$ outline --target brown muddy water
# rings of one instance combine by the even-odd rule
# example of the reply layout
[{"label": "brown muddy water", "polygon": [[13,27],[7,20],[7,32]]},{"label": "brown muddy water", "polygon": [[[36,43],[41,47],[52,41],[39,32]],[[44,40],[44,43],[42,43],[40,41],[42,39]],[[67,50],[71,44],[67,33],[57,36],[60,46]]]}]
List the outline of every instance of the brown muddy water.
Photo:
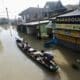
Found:
[{"label": "brown muddy water", "polygon": [[[13,27],[6,26],[6,25],[4,26],[0,26],[0,80],[80,80],[80,71],[75,71],[77,70],[72,69],[71,64],[74,60],[74,54],[71,55],[70,53],[72,53],[72,52],[62,48],[58,48],[60,47],[53,49],[55,48],[50,49],[53,53],[54,57],[55,55],[55,60],[60,67],[59,71],[57,72],[59,73],[51,73],[45,70],[41,67],[32,61],[20,51],[16,45],[15,38],[15,37],[19,35],[25,38],[30,44],[33,48],[40,50],[45,49],[43,46],[44,42],[44,40],[36,40],[32,37],[22,34],[17,33],[16,28],[12,26]],[[80,57],[79,55],[78,57]]]}]

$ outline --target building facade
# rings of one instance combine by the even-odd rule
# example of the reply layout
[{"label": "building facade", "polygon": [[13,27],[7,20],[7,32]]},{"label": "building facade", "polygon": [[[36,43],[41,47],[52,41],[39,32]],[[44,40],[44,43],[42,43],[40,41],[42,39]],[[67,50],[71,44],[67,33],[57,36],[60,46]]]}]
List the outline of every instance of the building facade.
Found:
[{"label": "building facade", "polygon": [[74,50],[79,51],[80,51],[80,9],[76,9],[75,11],[62,15],[58,16],[55,21],[56,25],[55,32],[56,38],[58,39],[58,43],[63,46],[65,46]]},{"label": "building facade", "polygon": [[35,37],[35,38],[39,38],[37,37],[42,38],[48,37],[47,30],[48,32],[48,28],[50,30],[52,28],[46,27],[49,22],[49,20],[44,20],[46,21],[38,21],[26,23],[20,24],[17,26],[17,30],[21,32],[26,34],[27,36],[27,34]]},{"label": "building facade", "polygon": [[57,2],[47,2],[44,7],[45,8],[41,8],[37,7],[38,8],[34,7],[31,7],[21,12],[19,15],[22,16],[24,22],[27,22],[40,20],[47,19],[51,17],[57,16],[57,15],[61,14],[67,10],[62,4],[60,1],[55,1]]}]

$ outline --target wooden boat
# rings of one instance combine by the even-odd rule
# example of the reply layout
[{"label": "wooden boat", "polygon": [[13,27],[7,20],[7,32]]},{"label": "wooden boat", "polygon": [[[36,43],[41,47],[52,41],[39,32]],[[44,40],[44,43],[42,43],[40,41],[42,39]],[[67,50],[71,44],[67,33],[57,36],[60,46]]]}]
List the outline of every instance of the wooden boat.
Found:
[{"label": "wooden boat", "polygon": [[[51,62],[48,64],[44,63],[44,61],[43,61],[41,56],[40,55],[41,52],[34,49],[29,46],[28,45],[27,49],[25,49],[21,46],[22,42],[21,40],[17,39],[16,40],[17,46],[18,46],[20,50],[24,53],[30,58],[34,61],[36,62],[48,70],[52,72],[57,72],[58,71],[58,67],[56,63],[55,62]],[[38,58],[37,56],[38,53]],[[37,54],[36,55],[36,53],[37,53]]]}]

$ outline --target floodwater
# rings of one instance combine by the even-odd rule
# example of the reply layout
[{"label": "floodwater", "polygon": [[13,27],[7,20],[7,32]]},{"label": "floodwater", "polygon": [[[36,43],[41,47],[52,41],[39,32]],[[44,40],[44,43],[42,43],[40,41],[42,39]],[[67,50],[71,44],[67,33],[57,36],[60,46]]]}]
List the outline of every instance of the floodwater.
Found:
[{"label": "floodwater", "polygon": [[[52,48],[48,50],[54,51],[53,52],[54,57],[55,55],[55,59],[56,63],[60,66],[59,72],[58,70],[58,73],[53,73],[49,72],[41,67],[41,66],[38,65],[32,61],[20,51],[16,45],[15,38],[17,36],[24,37],[29,43],[33,48],[40,50],[45,49],[43,46],[43,45],[45,41],[46,40],[37,40],[32,37],[28,36],[23,34],[17,33],[16,28],[12,26],[13,27],[10,27],[7,25],[3,26],[0,26],[0,80],[80,80],[80,71],[77,71],[71,68],[71,63],[73,62],[74,56],[75,55],[70,55],[70,53],[73,53],[66,50],[67,49],[57,48]],[[78,57],[80,57],[79,55]]]},{"label": "floodwater", "polygon": [[60,78],[59,74],[55,73],[51,73],[45,70],[44,70],[28,58],[20,51],[16,45],[15,38],[17,35],[18,37],[16,30],[17,29],[9,28],[9,26],[0,26],[0,80],[61,80],[58,78]]}]

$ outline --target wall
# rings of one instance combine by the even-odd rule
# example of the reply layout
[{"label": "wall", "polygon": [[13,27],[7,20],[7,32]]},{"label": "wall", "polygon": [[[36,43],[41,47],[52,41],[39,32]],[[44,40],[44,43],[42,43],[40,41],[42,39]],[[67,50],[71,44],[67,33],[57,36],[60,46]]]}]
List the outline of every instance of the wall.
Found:
[{"label": "wall", "polygon": [[48,24],[41,24],[40,27],[41,37],[47,37],[47,30],[46,25]]}]

